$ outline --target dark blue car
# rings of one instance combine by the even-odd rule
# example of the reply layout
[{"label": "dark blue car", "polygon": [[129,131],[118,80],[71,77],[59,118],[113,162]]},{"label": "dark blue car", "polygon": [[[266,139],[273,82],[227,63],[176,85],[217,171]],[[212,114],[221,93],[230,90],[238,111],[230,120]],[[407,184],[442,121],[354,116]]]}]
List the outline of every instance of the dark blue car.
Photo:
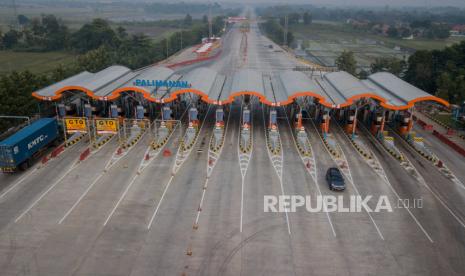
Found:
[{"label": "dark blue car", "polygon": [[344,179],[339,169],[334,167],[327,169],[326,178],[330,190],[334,190],[341,191],[345,190],[345,184]]}]

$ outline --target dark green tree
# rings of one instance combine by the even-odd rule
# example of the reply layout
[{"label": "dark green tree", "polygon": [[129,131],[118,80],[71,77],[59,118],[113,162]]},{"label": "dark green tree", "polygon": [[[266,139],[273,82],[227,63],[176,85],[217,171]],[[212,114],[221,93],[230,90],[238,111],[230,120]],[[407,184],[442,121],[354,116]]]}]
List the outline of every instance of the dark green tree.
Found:
[{"label": "dark green tree", "polygon": [[376,58],[374,62],[371,65],[371,73],[374,73],[378,72],[383,71],[389,72],[397,76],[401,76],[401,75],[405,70],[406,65],[404,61],[394,58],[387,58],[383,57],[381,58]]},{"label": "dark green tree", "polygon": [[116,30],[118,37],[122,40],[127,38],[128,36],[128,34],[125,28],[121,26],[118,26],[118,28]]},{"label": "dark green tree", "polygon": [[72,47],[78,51],[83,53],[104,46],[111,48],[117,48],[120,42],[119,38],[110,26],[106,20],[100,19],[94,19],[91,23],[83,25],[78,31],[73,34],[71,39]]},{"label": "dark green tree", "polygon": [[18,31],[11,29],[3,35],[2,40],[2,44],[4,48],[9,49],[13,48],[14,46],[18,44],[19,38],[20,40],[21,35]]},{"label": "dark green tree", "polygon": [[187,14],[186,15],[183,21],[183,25],[187,27],[191,26],[192,24],[192,17],[189,13]]},{"label": "dark green tree", "polygon": [[307,11],[306,10],[303,14],[303,23],[306,25],[308,25],[312,23],[312,18],[311,14]]},{"label": "dark green tree", "polygon": [[108,46],[103,45],[96,49],[91,50],[84,54],[78,57],[78,66],[83,70],[92,72],[96,72],[101,70],[115,63],[115,58],[114,54]]},{"label": "dark green tree", "polygon": [[18,23],[23,26],[29,24],[30,20],[28,17],[22,14],[19,14],[17,20],[18,18]]},{"label": "dark green tree", "polygon": [[336,65],[339,70],[348,72],[349,73],[353,75],[357,74],[356,73],[356,68],[357,64],[353,52],[344,50],[337,58],[335,62]]},{"label": "dark green tree", "polygon": [[392,26],[391,25],[387,31],[387,35],[390,37],[391,37],[395,38],[399,36],[399,33],[396,27]]}]

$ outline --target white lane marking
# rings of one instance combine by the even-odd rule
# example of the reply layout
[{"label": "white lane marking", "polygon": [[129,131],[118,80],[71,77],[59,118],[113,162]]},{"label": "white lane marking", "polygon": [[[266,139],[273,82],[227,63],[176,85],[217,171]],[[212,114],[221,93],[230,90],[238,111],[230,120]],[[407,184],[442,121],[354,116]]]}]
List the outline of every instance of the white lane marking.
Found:
[{"label": "white lane marking", "polygon": [[[458,218],[455,214],[440,197],[440,196],[435,193],[429,186],[426,182],[423,177],[418,171],[416,168],[406,156],[403,152],[402,154],[407,162],[409,162],[411,167],[415,172],[418,177],[416,177],[417,180],[426,187],[426,188],[443,206],[457,221],[464,229],[465,225],[460,218]],[[386,149],[384,149],[384,148],[378,140],[370,136],[376,143],[380,144],[384,151],[393,159],[397,161],[392,155],[388,153]],[[365,129],[366,132],[369,131]]]},{"label": "white lane marking", "polygon": [[168,141],[159,149],[158,149],[156,153],[150,160],[147,164],[143,164],[146,154],[150,151],[151,147],[151,145],[150,144],[139,166],[139,168],[137,172],[134,176],[125,190],[122,194],[114,207],[105,221],[103,225],[105,226],[109,221],[127,193],[133,184],[140,175],[147,167],[158,155],[168,143],[168,142],[179,124],[177,122],[175,126],[168,137]]},{"label": "white lane marking", "polygon": [[[44,165],[42,167],[40,163],[31,168],[30,167],[30,172],[29,172],[23,176],[19,179],[13,184],[3,193],[0,195],[0,199],[1,199],[10,192],[16,187],[23,182],[30,176],[33,174],[33,173],[45,168],[46,166],[55,161],[58,160],[58,156],[55,158],[53,158],[48,162]],[[65,148],[61,154],[58,155],[60,156],[66,151],[72,147],[67,147],[69,148]],[[64,145],[64,144],[59,145],[57,148]],[[75,144],[77,145],[79,142]]]},{"label": "white lane marking", "polygon": [[[374,225],[378,233],[382,240],[384,240],[384,237],[375,221],[372,216],[370,212],[367,211],[366,213],[367,213],[370,219]],[[355,184],[355,180],[354,182],[353,179],[350,179],[349,182],[351,183],[355,190],[357,194],[361,197],[361,195]],[[347,160],[344,152],[342,148],[341,149],[341,153],[343,156],[345,160]],[[348,163],[347,161],[347,166],[350,173],[350,168]]]},{"label": "white lane marking", "polygon": [[[443,206],[457,221],[463,228],[465,228],[465,224],[464,223],[449,207],[441,198],[439,195],[432,190],[423,177],[418,171],[414,165],[409,161],[413,168],[419,176],[421,181],[420,181],[427,189]],[[408,159],[404,154],[404,159],[405,157],[408,161]]]},{"label": "white lane marking", "polygon": [[118,149],[121,147],[118,147],[111,157],[107,162],[105,166],[104,171],[108,171],[111,168],[117,163],[121,160],[141,141],[142,141],[147,132],[148,132],[147,129],[144,129],[142,134],[135,144],[131,146],[131,147],[125,150],[119,155],[118,154]]},{"label": "white lane marking", "polygon": [[[381,177],[381,179],[390,189],[396,196],[398,200],[398,201],[402,202],[402,204],[404,208],[409,214],[414,221],[424,234],[431,243],[433,243],[434,242],[429,234],[422,225],[419,221],[405,204],[405,203],[400,197],[396,191],[393,187],[384,171],[384,169],[381,164],[374,152],[370,150],[373,158],[376,159],[377,164],[380,166],[383,171],[384,177]],[[369,144],[365,146],[369,147]],[[346,138],[348,139],[347,135]],[[341,130],[342,132],[342,127]]]},{"label": "white lane marking", "polygon": [[[174,178],[175,174],[173,173],[167,184],[161,197],[156,207],[147,227],[147,229],[150,229],[154,221],[162,202],[165,195],[171,183]],[[190,153],[194,147],[197,143],[198,139],[198,137],[200,137],[204,124],[210,111],[210,105],[203,120],[197,136],[196,140],[194,144],[190,150],[188,155],[182,160],[182,163],[178,165],[178,171],[184,163],[185,159],[186,161],[190,154]],[[176,159],[173,167],[176,166]],[[181,146],[180,146],[178,150],[179,154],[179,150]]]},{"label": "white lane marking", "polygon": [[[278,133],[279,140],[280,146],[280,151],[281,155],[277,157],[280,157],[280,161],[279,159],[281,165],[280,170],[277,169],[274,162],[270,151],[268,146],[266,145],[267,150],[269,158],[272,163],[279,180],[281,189],[281,193],[284,197],[285,195],[282,177],[283,165],[283,161],[282,163],[283,157],[283,148],[281,139],[281,135],[279,134],[279,130],[278,126],[276,126]],[[287,225],[288,230],[288,234],[291,235],[291,231],[290,226],[289,217],[287,209],[285,209],[285,214]],[[265,132],[267,131],[264,111],[262,106],[262,115],[264,130]],[[265,137],[266,141],[268,138],[267,133],[265,133]],[[278,164],[279,166],[279,161]]]},{"label": "white lane marking", "polygon": [[[347,167],[350,174],[350,180],[348,177],[348,180],[354,188],[354,189],[359,196],[361,196],[358,190],[355,185],[351,175],[350,168],[345,155],[344,152],[340,146],[339,147],[341,154],[346,162]],[[369,212],[365,209],[366,212],[373,224],[378,234],[382,240],[385,240],[378,226]],[[334,162],[339,165],[335,160],[335,159],[326,146],[324,146],[324,147]],[[313,121],[314,120],[310,120],[314,128],[317,132],[321,139],[323,139],[318,131],[318,130]]]},{"label": "white lane marking", "polygon": [[[309,168],[306,167],[305,164],[304,160],[298,149],[294,134],[292,130],[292,128],[288,118],[287,113],[286,114],[286,119],[292,135],[294,144],[297,150],[306,170],[309,174],[312,178],[313,177],[312,173]],[[322,193],[318,185],[318,180],[317,168],[317,164],[314,160],[314,164],[313,164],[315,168],[313,172],[315,176],[313,180],[314,180],[314,184],[316,187],[320,196],[322,196]],[[327,211],[325,207],[325,212],[332,231],[334,237],[336,237],[337,236],[332,222],[328,211]],[[314,159],[314,152],[310,142],[309,143],[310,149],[312,153],[312,158]],[[308,132],[307,135],[308,137]]]},{"label": "white lane marking", "polygon": [[132,179],[129,184],[124,191],[117,202],[114,207],[111,211],[104,223],[103,226],[105,226],[111,218],[114,213],[121,202],[135,181],[138,175],[136,174]]},{"label": "white lane marking", "polygon": [[[113,156],[111,157],[105,166],[104,170],[101,172],[87,188],[84,192],[73,205],[65,214],[59,221],[58,224],[62,224],[63,222],[72,212],[89,192],[96,183],[105,175],[107,171],[119,162],[125,156],[142,140],[144,135],[145,135],[145,131],[144,133],[138,141],[130,148],[118,159],[114,162],[110,164],[110,163],[113,159]],[[99,150],[107,145],[108,143],[104,144]]]},{"label": "white lane marking", "polygon": [[[207,111],[196,136],[194,139],[193,145],[188,150],[184,151],[180,143],[180,145],[178,148],[176,155],[175,162],[172,169],[172,174],[176,174],[183,165],[190,155],[198,141],[198,139],[200,136],[204,125],[208,115],[210,113],[211,105],[210,105],[207,110]],[[184,140],[185,135],[186,137],[187,127],[185,132],[184,133],[183,138]]]},{"label": "white lane marking", "polygon": [[199,205],[195,222],[195,224],[199,224],[198,223],[200,216],[201,210],[202,208],[205,195],[207,186],[208,186],[209,179],[208,177],[205,181],[203,188],[203,190],[200,203]]},{"label": "white lane marking", "polygon": [[[250,127],[251,143],[251,148],[249,153],[245,154],[244,154],[240,152],[240,148],[241,130],[239,129],[238,134],[238,145],[237,149],[239,165],[240,165],[241,175],[241,199],[240,222],[240,233],[242,233],[243,227],[243,221],[244,199],[244,192],[245,178],[250,162],[253,152],[254,145],[253,140],[253,105],[250,105]],[[242,114],[243,105],[241,105],[241,112],[240,117],[242,120]],[[245,164],[242,162],[240,161],[245,160]],[[241,128],[240,124],[239,123],[239,127],[240,129]],[[244,167],[243,168],[243,163],[246,166]]]},{"label": "white lane marking", "polygon": [[[221,146],[218,153],[214,152],[209,148],[211,144],[214,139],[214,130],[212,132],[208,149],[207,171],[207,177],[210,177],[217,163],[217,162],[221,156],[226,140],[227,135],[229,126],[229,122],[231,115],[232,111],[230,110],[228,114],[228,118],[227,119],[226,124],[223,128],[224,133],[222,138]],[[214,160],[213,165],[209,165],[210,160],[211,157]],[[213,126],[213,130],[216,127],[214,126]]]},{"label": "white lane marking", "polygon": [[[226,123],[224,127],[224,134],[220,150],[218,153],[213,152],[210,150],[210,146],[209,144],[208,150],[207,171],[207,177],[203,186],[203,190],[201,199],[195,222],[195,224],[198,224],[203,203],[206,192],[206,190],[208,186],[209,178],[220,157],[224,147],[224,143],[228,132],[230,115],[231,115],[232,111],[230,109]],[[209,165],[209,161],[212,155],[215,160],[213,165],[211,166]],[[212,131],[210,142],[211,143],[214,138],[214,132]]]},{"label": "white lane marking", "polygon": [[82,163],[76,162],[57,180],[44,192],[19,216],[15,219],[15,223],[16,223],[27,213],[44,197],[59,183],[74,169]]},{"label": "white lane marking", "polygon": [[105,173],[103,171],[88,187],[84,192],[73,205],[65,214],[59,221],[58,224],[62,224],[62,223],[69,215],[81,201],[87,194],[92,188],[99,180],[100,178],[104,176]]},{"label": "white lane marking", "polygon": [[19,179],[6,190],[5,192],[0,195],[0,199],[2,198],[16,187],[23,182],[31,175],[38,170],[39,170],[39,168],[35,168],[29,172]]},{"label": "white lane marking", "polygon": [[151,218],[147,227],[147,229],[150,229],[154,221],[159,209],[167,191],[171,183],[174,178],[174,175],[172,175],[169,180],[168,182],[158,203]]},{"label": "white lane marking", "polygon": [[243,215],[244,203],[243,205],[244,197],[244,178],[242,178],[241,183],[241,197],[240,214],[240,233],[242,233],[243,227]]}]

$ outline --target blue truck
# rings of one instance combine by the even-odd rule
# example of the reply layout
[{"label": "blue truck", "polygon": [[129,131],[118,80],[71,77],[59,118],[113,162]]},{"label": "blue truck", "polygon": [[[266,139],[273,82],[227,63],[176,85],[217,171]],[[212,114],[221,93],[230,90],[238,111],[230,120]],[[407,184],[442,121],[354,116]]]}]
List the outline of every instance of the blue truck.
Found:
[{"label": "blue truck", "polygon": [[28,168],[31,164],[31,161],[51,145],[57,142],[59,138],[58,124],[56,118],[42,118],[23,128],[9,137],[0,142],[0,168],[4,173],[9,172],[14,172],[19,169],[24,170]]}]

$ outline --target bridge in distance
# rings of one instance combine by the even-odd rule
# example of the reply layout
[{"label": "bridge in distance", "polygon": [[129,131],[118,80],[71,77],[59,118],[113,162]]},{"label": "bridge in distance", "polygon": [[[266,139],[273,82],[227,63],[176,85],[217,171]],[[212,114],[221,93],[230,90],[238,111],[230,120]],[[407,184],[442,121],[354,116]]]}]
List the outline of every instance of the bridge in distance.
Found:
[{"label": "bridge in distance", "polygon": [[[250,29],[244,30],[239,23],[229,26],[222,39],[216,58],[180,67],[153,66],[134,71],[122,66],[112,66],[98,73],[85,72],[35,92],[34,96],[48,104],[56,106],[61,121],[71,117],[85,121],[86,129],[67,134],[67,147],[59,156],[20,174],[0,176],[0,270],[2,275],[361,275],[419,275],[430,274],[461,275],[465,269],[465,183],[464,159],[414,122],[425,104],[449,105],[387,73],[377,73],[362,81],[345,72],[324,72],[310,68],[303,72],[293,70],[306,65],[261,34],[255,22],[251,19]],[[395,207],[393,212],[325,212],[309,213],[303,207],[294,212],[263,212],[265,195],[336,195],[348,202],[351,196],[386,196]],[[344,192],[329,191],[324,175],[329,167],[339,167],[348,185]],[[118,134],[98,132],[94,119],[113,120],[119,125]],[[163,80],[169,85],[162,87],[141,84],[142,80]],[[421,202],[421,206],[405,206]]]}]

